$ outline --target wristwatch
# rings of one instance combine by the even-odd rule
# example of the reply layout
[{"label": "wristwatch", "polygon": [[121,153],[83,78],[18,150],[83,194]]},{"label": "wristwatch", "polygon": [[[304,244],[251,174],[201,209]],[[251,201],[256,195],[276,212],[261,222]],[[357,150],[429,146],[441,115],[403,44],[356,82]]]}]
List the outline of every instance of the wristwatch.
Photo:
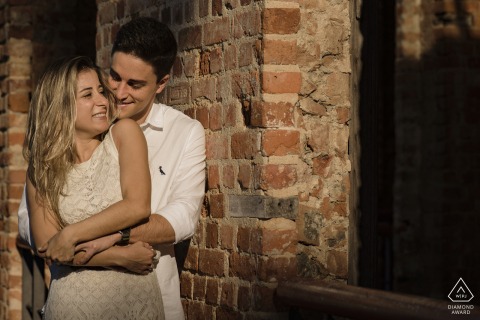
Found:
[{"label": "wristwatch", "polygon": [[123,246],[128,245],[130,240],[130,235],[131,227],[130,227],[123,229],[117,232],[119,232],[121,236],[121,240],[117,243],[118,245]]}]

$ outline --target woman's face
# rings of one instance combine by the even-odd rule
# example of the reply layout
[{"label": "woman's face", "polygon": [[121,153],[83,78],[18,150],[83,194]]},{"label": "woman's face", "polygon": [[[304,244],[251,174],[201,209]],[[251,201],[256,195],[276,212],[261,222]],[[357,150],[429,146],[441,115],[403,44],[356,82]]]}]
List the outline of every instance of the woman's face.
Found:
[{"label": "woman's face", "polygon": [[90,69],[80,72],[77,79],[76,98],[76,105],[77,111],[75,123],[76,136],[82,138],[93,138],[109,129],[110,124],[107,118],[107,111],[108,101],[103,94],[104,90],[95,71]]}]

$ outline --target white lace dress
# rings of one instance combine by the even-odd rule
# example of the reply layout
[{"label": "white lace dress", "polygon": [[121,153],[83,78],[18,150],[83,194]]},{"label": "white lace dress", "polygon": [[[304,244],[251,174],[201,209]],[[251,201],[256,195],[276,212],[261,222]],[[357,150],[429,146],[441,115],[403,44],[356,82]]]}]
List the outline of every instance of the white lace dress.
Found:
[{"label": "white lace dress", "polygon": [[[45,319],[73,320],[100,319],[106,320],[111,319],[164,319],[163,305],[159,287],[155,272],[151,272],[147,275],[141,275],[98,268],[83,268],[53,265],[51,269],[51,283],[45,308]],[[65,221],[69,224],[82,220],[100,211],[121,199],[120,176],[118,154],[110,132],[94,152],[90,160],[75,166],[68,178],[68,184],[65,197],[61,197],[60,204],[60,213]]]}]

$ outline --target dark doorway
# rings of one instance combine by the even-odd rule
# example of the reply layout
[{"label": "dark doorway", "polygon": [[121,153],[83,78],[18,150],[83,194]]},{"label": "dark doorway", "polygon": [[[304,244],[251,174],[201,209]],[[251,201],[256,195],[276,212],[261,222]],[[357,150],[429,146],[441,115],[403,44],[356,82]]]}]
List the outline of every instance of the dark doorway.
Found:
[{"label": "dark doorway", "polygon": [[359,204],[360,213],[358,220],[359,239],[358,268],[358,285],[366,287],[391,290],[391,255],[393,208],[393,189],[395,157],[394,88],[395,46],[395,0],[385,1],[363,0],[359,22],[360,31],[363,37],[361,56],[362,67],[359,82],[359,137],[361,146]]}]

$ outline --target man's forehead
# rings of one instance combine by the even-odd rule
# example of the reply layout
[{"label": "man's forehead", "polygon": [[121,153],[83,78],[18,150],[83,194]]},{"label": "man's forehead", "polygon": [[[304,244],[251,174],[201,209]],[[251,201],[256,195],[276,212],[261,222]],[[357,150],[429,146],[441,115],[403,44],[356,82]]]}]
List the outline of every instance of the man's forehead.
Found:
[{"label": "man's forehead", "polygon": [[152,66],[141,59],[133,55],[120,52],[116,52],[112,57],[112,62],[110,72],[120,76],[122,79],[127,80],[148,81],[152,77],[156,79],[156,75],[155,74]]}]

